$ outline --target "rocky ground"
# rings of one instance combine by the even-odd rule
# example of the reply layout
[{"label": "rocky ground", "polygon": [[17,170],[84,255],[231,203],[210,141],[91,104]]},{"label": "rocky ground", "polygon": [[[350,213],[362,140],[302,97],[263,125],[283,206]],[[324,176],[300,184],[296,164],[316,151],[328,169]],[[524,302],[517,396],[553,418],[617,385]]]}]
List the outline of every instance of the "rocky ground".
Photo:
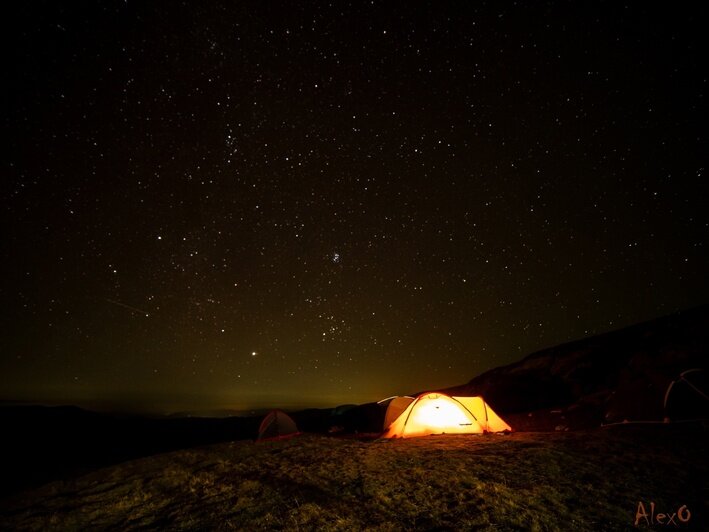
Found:
[{"label": "rocky ground", "polygon": [[303,436],[283,441],[261,443],[235,442],[167,453],[119,464],[8,497],[0,501],[0,526],[8,530],[79,530],[130,529],[353,530],[625,530],[633,528],[641,501],[649,514],[653,502],[655,515],[639,519],[640,528],[657,529],[657,513],[666,513],[665,520],[686,506],[671,522],[685,529],[706,529],[709,513],[707,473],[707,432],[704,427],[650,426],[605,428],[592,431],[466,436],[438,436],[394,441],[345,439],[322,436]]}]

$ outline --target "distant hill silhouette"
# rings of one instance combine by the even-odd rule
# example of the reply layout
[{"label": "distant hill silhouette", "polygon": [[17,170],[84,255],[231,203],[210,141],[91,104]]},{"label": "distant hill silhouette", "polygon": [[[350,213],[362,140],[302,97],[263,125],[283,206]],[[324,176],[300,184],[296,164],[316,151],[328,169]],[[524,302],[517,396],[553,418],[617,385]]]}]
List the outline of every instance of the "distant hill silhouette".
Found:
[{"label": "distant hill silhouette", "polygon": [[[663,403],[668,385],[684,371],[694,368],[706,368],[709,357],[709,304],[612,332],[568,343],[534,353],[515,363],[488,371],[476,377],[466,384],[445,389],[446,393],[460,395],[481,395],[518,430],[530,429],[577,428],[630,420],[662,420],[667,415]],[[707,415],[707,402],[698,395],[687,399],[697,404],[676,406],[670,417],[681,418]]]}]

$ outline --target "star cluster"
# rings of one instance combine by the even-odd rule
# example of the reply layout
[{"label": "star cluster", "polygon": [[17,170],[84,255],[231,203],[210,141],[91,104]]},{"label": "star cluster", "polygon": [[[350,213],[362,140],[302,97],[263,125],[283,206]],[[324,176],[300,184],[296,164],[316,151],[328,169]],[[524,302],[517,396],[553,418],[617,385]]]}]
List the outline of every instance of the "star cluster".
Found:
[{"label": "star cluster", "polygon": [[6,50],[3,267],[3,323],[0,388],[2,398],[167,408],[334,405],[462,383],[484,370],[513,361],[534,350],[627,325],[708,301],[709,217],[706,175],[708,62],[701,51],[705,12],[661,11],[645,4],[549,2],[525,6],[515,2],[400,4],[386,2],[152,3],[101,1],[89,5],[31,2],[10,9]]}]

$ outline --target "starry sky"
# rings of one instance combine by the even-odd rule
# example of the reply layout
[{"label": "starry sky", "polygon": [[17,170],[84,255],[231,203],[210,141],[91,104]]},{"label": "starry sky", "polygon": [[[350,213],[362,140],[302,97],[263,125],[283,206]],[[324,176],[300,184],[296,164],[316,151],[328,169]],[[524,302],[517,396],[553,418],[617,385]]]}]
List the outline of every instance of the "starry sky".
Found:
[{"label": "starry sky", "polygon": [[2,234],[2,337],[0,345],[0,399],[159,411],[320,406],[371,401],[392,395],[459,384],[488,369],[515,361],[534,351],[709,302],[709,187],[706,174],[708,61],[701,51],[707,24],[706,8],[662,9],[647,2],[145,2],[100,0],[96,2],[15,2],[4,14]]}]

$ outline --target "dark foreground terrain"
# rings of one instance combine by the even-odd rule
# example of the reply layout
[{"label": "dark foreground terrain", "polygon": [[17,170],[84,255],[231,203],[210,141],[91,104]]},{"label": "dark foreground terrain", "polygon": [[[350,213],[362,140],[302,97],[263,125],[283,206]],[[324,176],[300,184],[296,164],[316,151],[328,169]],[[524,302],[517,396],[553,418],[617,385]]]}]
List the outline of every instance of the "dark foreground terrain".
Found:
[{"label": "dark foreground terrain", "polygon": [[675,514],[684,504],[684,524],[676,514],[668,527],[639,520],[643,529],[707,529],[709,510],[707,483],[707,429],[702,426],[619,426],[591,431],[472,436],[438,436],[394,441],[345,439],[313,435],[266,443],[234,442],[160,454],[104,468],[71,480],[59,481],[5,498],[0,503],[0,526],[14,530],[180,529],[397,530],[405,529],[578,530],[632,530],[641,501],[650,513],[650,504],[655,503],[655,513]]}]

